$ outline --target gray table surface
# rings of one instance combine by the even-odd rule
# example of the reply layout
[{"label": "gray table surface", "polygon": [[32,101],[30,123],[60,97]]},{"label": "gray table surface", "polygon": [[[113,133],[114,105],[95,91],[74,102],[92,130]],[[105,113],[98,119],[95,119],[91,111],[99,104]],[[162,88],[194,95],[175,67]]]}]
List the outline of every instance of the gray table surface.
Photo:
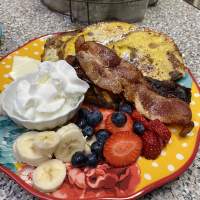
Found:
[{"label": "gray table surface", "polygon": [[[8,53],[32,38],[45,34],[54,32],[65,31],[73,27],[68,17],[52,12],[42,5],[39,0],[0,0],[0,22],[4,23],[5,33],[5,40],[3,45],[0,50],[0,55]],[[157,6],[149,9],[148,10],[144,21],[138,24],[142,26],[150,27],[166,33],[173,37],[179,47],[185,58],[185,62],[191,70],[200,84],[200,11],[181,0],[160,0]],[[153,199],[157,200],[161,199],[190,200],[200,200],[200,151],[190,168],[182,175],[172,182],[158,189],[142,198],[143,199]],[[13,200],[30,200],[35,198],[2,173],[0,173],[0,199]]]}]

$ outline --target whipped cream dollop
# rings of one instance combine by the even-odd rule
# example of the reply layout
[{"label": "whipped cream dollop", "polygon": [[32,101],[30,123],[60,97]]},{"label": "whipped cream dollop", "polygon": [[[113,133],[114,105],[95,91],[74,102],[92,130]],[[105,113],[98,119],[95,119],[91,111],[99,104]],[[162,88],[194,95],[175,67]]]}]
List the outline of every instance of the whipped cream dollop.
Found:
[{"label": "whipped cream dollop", "polygon": [[16,87],[16,97],[14,100],[14,105],[13,110],[15,114],[19,116],[23,119],[28,120],[38,121],[54,119],[65,114],[69,112],[74,108],[75,108],[80,100],[86,92],[90,86],[86,82],[78,78],[77,74],[73,67],[63,60],[55,62],[51,62],[47,61],[40,64],[38,72],[35,74],[34,78],[25,78],[19,81]]}]

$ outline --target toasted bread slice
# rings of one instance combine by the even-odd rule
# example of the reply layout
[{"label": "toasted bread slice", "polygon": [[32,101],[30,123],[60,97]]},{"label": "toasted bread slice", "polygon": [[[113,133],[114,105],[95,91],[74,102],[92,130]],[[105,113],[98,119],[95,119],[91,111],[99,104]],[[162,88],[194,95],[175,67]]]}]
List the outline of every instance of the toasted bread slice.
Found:
[{"label": "toasted bread slice", "polygon": [[67,32],[56,35],[48,39],[47,40],[44,47],[44,51],[41,57],[41,60],[44,61],[56,61],[60,59],[63,59],[63,48],[65,43],[78,33],[78,31],[70,31],[72,32]]},{"label": "toasted bread slice", "polygon": [[107,47],[114,49],[117,54],[121,57],[133,63],[138,69],[142,71],[143,75],[159,80],[176,80],[180,78],[184,75],[184,71],[185,67],[183,59],[179,50],[174,41],[169,37],[162,33],[156,32],[152,30],[148,29],[143,29],[141,30],[137,30],[128,34],[126,37],[121,40],[115,42],[111,42]]},{"label": "toasted bread slice", "polygon": [[122,36],[136,29],[136,27],[135,25],[123,22],[102,22],[100,23],[95,24],[85,27],[82,31],[82,32],[78,34],[67,42],[65,44],[64,54],[64,58],[65,58],[70,55],[75,55],[75,43],[77,39],[80,35],[84,35],[85,40],[88,41],[95,41],[104,44],[104,45],[112,41],[117,41],[124,37]]}]

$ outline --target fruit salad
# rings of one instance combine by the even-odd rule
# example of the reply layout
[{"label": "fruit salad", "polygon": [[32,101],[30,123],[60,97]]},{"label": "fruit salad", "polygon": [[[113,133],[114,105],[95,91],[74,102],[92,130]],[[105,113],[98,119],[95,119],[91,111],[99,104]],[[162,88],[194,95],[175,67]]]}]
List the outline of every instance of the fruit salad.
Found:
[{"label": "fruit salad", "polygon": [[[100,197],[102,188],[106,191],[119,196],[123,196],[123,191],[118,183],[123,183],[131,173],[136,174],[132,178],[137,180],[135,183],[139,182],[139,171],[136,164],[137,159],[142,156],[148,159],[156,159],[160,154],[162,149],[166,146],[170,139],[171,134],[167,127],[158,120],[154,120],[150,121],[137,112],[133,106],[128,101],[120,104],[118,110],[105,109],[92,106],[82,106],[70,123],[53,131],[46,131],[40,132],[32,131],[25,133],[18,137],[13,146],[14,153],[17,161],[24,163],[34,167],[32,171],[32,185],[37,189],[44,192],[55,192],[54,195],[58,195],[59,191],[64,185],[69,184],[78,191],[83,190],[79,195],[84,193],[85,198],[90,194],[86,190],[99,192]],[[128,185],[134,180],[130,179],[127,183]],[[110,189],[115,187],[115,193]]]}]

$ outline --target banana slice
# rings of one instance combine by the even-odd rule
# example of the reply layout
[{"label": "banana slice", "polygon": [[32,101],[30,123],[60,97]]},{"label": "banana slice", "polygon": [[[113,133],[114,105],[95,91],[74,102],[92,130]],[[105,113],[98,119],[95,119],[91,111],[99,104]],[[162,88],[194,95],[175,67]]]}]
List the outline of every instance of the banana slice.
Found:
[{"label": "banana slice", "polygon": [[71,131],[72,129],[79,130],[81,129],[76,125],[77,124],[71,123],[67,125],[62,127],[61,128],[57,130],[57,134],[61,136],[62,137],[67,131]]},{"label": "banana slice", "polygon": [[61,161],[56,159],[52,159],[43,163],[34,170],[33,175],[33,187],[43,192],[52,192],[59,188],[62,184],[66,176],[66,168],[65,164]]},{"label": "banana slice", "polygon": [[22,162],[22,160],[19,155],[16,149],[16,139],[15,142],[13,144],[13,153],[15,158],[17,162]]},{"label": "banana slice", "polygon": [[74,124],[70,124],[66,126],[59,129],[57,133],[61,136],[61,140],[54,154],[56,158],[63,161],[64,162],[70,162],[73,154],[78,151],[84,151],[86,141],[80,129]]},{"label": "banana slice", "polygon": [[24,134],[17,138],[16,143],[15,142],[13,147],[14,151],[15,156],[16,154],[16,159],[19,159],[20,161],[33,166],[37,166],[41,164],[43,162],[48,160],[49,159],[48,156],[45,156],[41,154],[34,150],[33,145],[33,143],[35,139],[37,132],[28,132]]},{"label": "banana slice", "polygon": [[51,157],[53,153],[58,145],[60,141],[60,137],[56,132],[52,131],[46,131],[38,133],[37,133],[34,142],[33,140],[33,145],[34,149],[43,155]]}]

